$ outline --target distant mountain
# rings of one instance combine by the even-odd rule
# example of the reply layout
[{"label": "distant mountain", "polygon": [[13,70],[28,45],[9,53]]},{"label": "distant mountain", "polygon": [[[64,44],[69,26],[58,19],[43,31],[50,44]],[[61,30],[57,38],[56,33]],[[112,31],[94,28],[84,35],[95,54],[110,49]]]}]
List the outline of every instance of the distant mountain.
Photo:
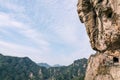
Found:
[{"label": "distant mountain", "polygon": [[48,65],[50,64],[44,63],[36,63],[41,67],[49,68],[52,67],[62,67],[62,65],[56,64],[52,66]]},{"label": "distant mountain", "polygon": [[37,64],[41,67],[50,68],[51,66],[46,63],[39,63]]},{"label": "distant mountain", "polygon": [[19,58],[20,57],[15,57],[5,56],[1,54],[0,55],[0,80],[84,80],[84,77],[86,69],[87,63],[87,59],[85,59],[85,58],[74,61],[74,63],[68,66],[54,67],[44,68],[46,67],[41,67],[39,66],[27,57]]},{"label": "distant mountain", "polygon": [[51,67],[62,67],[63,65],[56,64]]}]

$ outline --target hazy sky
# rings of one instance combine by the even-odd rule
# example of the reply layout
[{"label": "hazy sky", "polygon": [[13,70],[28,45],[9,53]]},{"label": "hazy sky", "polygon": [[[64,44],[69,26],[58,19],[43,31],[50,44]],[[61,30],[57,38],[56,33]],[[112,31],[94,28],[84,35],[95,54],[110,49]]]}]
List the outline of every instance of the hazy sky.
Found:
[{"label": "hazy sky", "polygon": [[86,33],[84,25],[80,23],[79,18],[77,14],[76,3],[77,5],[77,0],[0,0],[0,53],[5,54],[3,55],[17,56],[22,57],[26,56],[30,57],[33,61],[37,62],[46,62],[51,65],[56,64],[66,65],[71,64],[74,60],[86,57],[88,58],[90,54],[94,53],[90,46],[88,37]]}]

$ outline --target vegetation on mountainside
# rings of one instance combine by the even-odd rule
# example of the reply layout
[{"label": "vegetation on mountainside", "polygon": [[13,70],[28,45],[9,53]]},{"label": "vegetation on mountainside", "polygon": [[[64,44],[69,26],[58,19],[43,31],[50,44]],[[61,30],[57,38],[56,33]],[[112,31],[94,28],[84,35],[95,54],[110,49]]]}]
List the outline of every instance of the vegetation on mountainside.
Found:
[{"label": "vegetation on mountainside", "polygon": [[87,59],[85,59],[85,58],[74,61],[74,63],[68,66],[54,67],[47,68],[38,66],[37,64],[32,61],[27,57],[21,58],[16,57],[4,56],[0,54],[0,79],[3,80],[84,80],[85,71],[86,69]]}]

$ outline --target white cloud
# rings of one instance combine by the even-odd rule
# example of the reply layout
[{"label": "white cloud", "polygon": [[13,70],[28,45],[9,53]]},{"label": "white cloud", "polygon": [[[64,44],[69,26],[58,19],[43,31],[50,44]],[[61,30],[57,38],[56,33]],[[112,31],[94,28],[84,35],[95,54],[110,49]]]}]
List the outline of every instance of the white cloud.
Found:
[{"label": "white cloud", "polygon": [[[4,41],[3,42],[4,38],[5,37],[1,37],[3,35],[0,35],[0,41],[1,46],[0,48],[0,52],[7,55],[22,56],[29,56],[33,60],[37,62],[44,61],[45,54],[46,55],[50,53],[50,51],[49,42],[46,40],[44,34],[39,31],[36,30],[34,26],[30,26],[31,22],[26,23],[21,21],[19,21],[15,18],[17,18],[20,16],[16,16],[19,14],[23,15],[21,17],[25,17],[22,19],[30,19],[28,18],[27,18],[25,14],[23,13],[25,9],[23,9],[25,8],[12,3],[4,1],[5,0],[0,0],[0,2],[1,6],[6,8],[10,10],[12,12],[10,13],[2,12],[1,10],[0,15],[0,30],[1,32],[9,37],[11,36],[9,35],[14,35],[17,33],[12,33],[11,30],[14,30],[15,30],[15,32],[19,33],[23,36],[27,38],[29,40],[34,44],[37,45],[34,49],[34,47],[29,47],[25,45],[21,45],[18,43],[16,44],[12,42],[13,43],[9,42],[6,42],[10,40]],[[30,21],[32,20],[27,20]],[[9,29],[10,29],[10,30],[6,30]],[[21,39],[20,37],[19,39]]]},{"label": "white cloud", "polygon": [[0,53],[5,54],[3,55],[8,55],[22,57],[28,56],[29,57],[34,61],[37,62],[44,61],[44,57],[43,52],[40,51],[42,50],[36,49],[32,47],[21,45],[16,44],[4,41],[0,41],[0,46],[1,44],[0,49]]},{"label": "white cloud", "polygon": [[0,0],[0,6],[1,6],[13,12],[21,13],[25,11],[24,7],[20,6],[17,5],[12,3],[8,0]]},{"label": "white cloud", "polygon": [[45,46],[49,46],[49,44],[44,38],[43,34],[32,28],[29,28],[31,27],[26,24],[18,21],[17,21],[10,16],[9,14],[1,13],[0,14],[0,27],[3,27],[0,29],[3,29],[7,27],[13,28],[17,28],[15,29],[24,36],[25,36],[29,38],[35,42],[36,43],[42,46],[47,45]]},{"label": "white cloud", "polygon": [[[85,30],[85,27],[80,23],[79,18],[77,12],[76,6],[77,4],[77,0],[67,0],[63,1],[54,0],[53,4],[52,1],[53,0],[45,1],[47,0],[43,0],[41,1],[45,4],[41,4],[44,5],[43,8],[45,12],[42,13],[44,13],[42,17],[42,19],[40,18],[42,21],[43,24],[48,24],[48,26],[47,28],[51,30],[55,35],[53,41],[55,38],[57,39],[59,44],[61,44],[61,43],[65,45],[65,46],[69,46],[69,50],[70,49],[76,48],[77,49],[70,52],[68,50],[64,49],[65,51],[66,52],[62,53],[57,52],[55,53],[59,55],[46,55],[49,56],[46,60],[51,63],[69,64],[74,60],[82,57],[88,57],[91,53],[95,53],[94,52],[90,47],[90,45],[88,37]],[[49,19],[50,22],[51,20],[51,23],[47,23]],[[50,15],[50,17],[49,18],[45,16],[47,16]],[[40,14],[39,10],[38,11]],[[56,3],[54,2],[56,1]],[[51,58],[52,56],[52,60]]]},{"label": "white cloud", "polygon": [[[31,43],[33,43],[39,46],[40,47],[38,47],[40,53],[42,53],[47,54],[45,53],[50,52],[49,43],[44,37],[44,34],[41,33],[36,30],[37,29],[32,28],[26,24],[22,22],[20,22],[14,19],[11,15],[4,13],[0,13],[0,31],[4,32],[4,34],[9,36],[10,33],[13,35],[17,33],[11,33],[9,29],[9,31],[5,30],[8,28],[13,29],[15,30],[23,36],[24,36],[30,40],[33,42]],[[26,45],[19,46],[19,43],[14,45],[14,43],[1,42],[1,48],[0,52],[1,51],[6,54],[12,54],[10,55],[15,54],[16,56],[19,55],[17,56],[22,55],[23,57],[23,55],[25,56],[26,55],[27,57],[26,53],[29,53],[28,56],[34,55],[35,52],[37,55],[38,51],[38,50],[35,50],[34,48],[34,50],[29,47],[23,47]]]},{"label": "white cloud", "polygon": [[[0,50],[1,52],[5,52],[5,53],[10,55],[11,53],[11,55],[15,54],[17,57],[17,55],[20,56],[20,55],[25,56],[27,54],[33,53],[36,52],[42,53],[41,52],[34,48],[26,46],[16,44],[4,41],[1,40],[0,43],[1,47]],[[25,53],[26,54],[24,54],[24,53]]]},{"label": "white cloud", "polygon": [[[19,6],[18,4],[14,4],[10,2],[7,1],[9,0],[0,0],[0,4],[3,8],[4,7],[9,10],[8,13],[0,11],[0,32],[1,32],[10,37],[10,35],[14,35],[17,34],[13,32],[12,34],[11,29],[25,37],[26,39],[31,41],[33,44],[37,45],[37,49],[35,46],[27,46],[26,44],[24,45],[17,43],[11,42],[7,42],[10,40],[4,41],[3,40],[0,34],[0,43],[1,47],[0,48],[0,52],[8,55],[23,56],[27,56],[31,58],[33,60],[37,62],[47,62],[51,64],[57,64],[55,63],[64,64],[69,64],[74,60],[79,58],[88,56],[92,51],[90,48],[87,35],[86,36],[85,30],[80,23],[78,19],[76,8],[76,0],[67,0],[63,1],[55,0],[36,0],[34,5],[29,6],[29,8],[27,4],[27,7],[23,6]],[[57,52],[57,50],[55,50],[54,45],[57,47],[62,48],[62,47],[56,44],[61,44],[61,43],[65,45],[71,47],[66,50],[64,48],[63,53]],[[77,49],[70,52],[68,49],[73,49],[71,48],[75,48]],[[27,11],[24,9],[28,9],[28,13],[24,12]],[[41,30],[36,30],[39,29],[44,29],[43,31]],[[21,39],[22,40],[23,39],[19,38],[17,39]],[[29,9],[30,6],[30,11]],[[9,29],[11,30],[6,30]],[[42,1],[42,5],[41,3]]]}]

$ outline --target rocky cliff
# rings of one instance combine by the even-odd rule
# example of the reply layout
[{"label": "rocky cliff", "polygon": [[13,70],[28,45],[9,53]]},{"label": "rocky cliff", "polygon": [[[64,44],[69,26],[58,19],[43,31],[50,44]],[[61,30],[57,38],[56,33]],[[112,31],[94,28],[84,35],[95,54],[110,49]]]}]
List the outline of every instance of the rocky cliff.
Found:
[{"label": "rocky cliff", "polygon": [[86,27],[86,30],[90,39],[91,46],[95,51],[96,49],[96,53],[95,55],[91,55],[90,59],[89,57],[88,65],[86,73],[85,80],[120,80],[120,9],[120,0],[79,0],[77,6],[78,9],[77,9],[79,17],[82,23],[84,23]]}]

